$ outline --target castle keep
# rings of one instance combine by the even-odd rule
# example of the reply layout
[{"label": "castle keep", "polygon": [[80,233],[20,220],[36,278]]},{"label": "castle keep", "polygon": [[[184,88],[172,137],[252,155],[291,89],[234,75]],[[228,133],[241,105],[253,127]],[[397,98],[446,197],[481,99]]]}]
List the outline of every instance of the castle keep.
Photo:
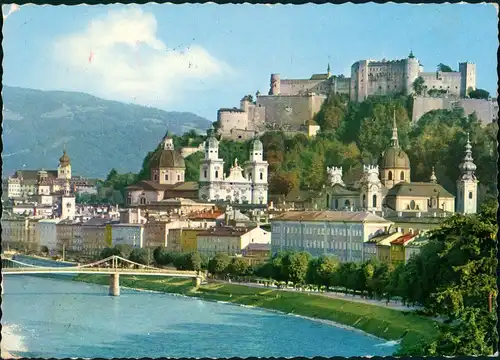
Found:
[{"label": "castle keep", "polygon": [[[267,95],[263,95],[257,92],[255,102],[249,96],[245,96],[240,103],[240,108],[224,109],[218,109],[218,115],[219,131],[222,137],[237,140],[246,140],[251,138],[267,129],[278,129],[295,132],[302,131],[314,118],[329,93],[346,94],[352,102],[360,102],[373,95],[389,95],[398,93],[409,94],[413,93],[413,82],[420,77],[424,80],[423,88],[426,92],[433,89],[451,98],[465,98],[469,89],[476,89],[476,65],[469,62],[459,63],[459,72],[424,72],[423,66],[411,51],[407,58],[398,60],[361,60],[354,63],[351,67],[351,77],[337,76],[332,75],[328,64],[327,73],[319,74],[314,74],[308,79],[282,79],[280,74],[271,74],[269,91]],[[424,104],[417,109],[426,109],[428,105]]]}]

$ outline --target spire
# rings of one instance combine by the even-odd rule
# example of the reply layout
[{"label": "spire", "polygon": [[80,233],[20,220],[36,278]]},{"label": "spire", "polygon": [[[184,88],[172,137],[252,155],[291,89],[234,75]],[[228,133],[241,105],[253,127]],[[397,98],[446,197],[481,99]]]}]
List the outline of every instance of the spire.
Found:
[{"label": "spire", "polygon": [[473,161],[472,152],[472,148],[469,137],[469,133],[467,133],[467,142],[465,148],[465,155],[462,162],[459,167],[461,171],[462,174],[461,179],[466,180],[471,180],[469,179],[475,180],[475,171],[477,167],[476,166]]},{"label": "spire", "polygon": [[413,53],[412,50],[410,50],[410,54],[409,54],[408,58],[412,59],[416,58],[415,57]]},{"label": "spire", "polygon": [[394,109],[393,116],[393,126],[392,131],[391,146],[394,147],[399,147],[398,134],[396,119],[396,112]]},{"label": "spire", "polygon": [[433,183],[437,183],[437,178],[435,174],[435,169],[433,165],[432,169],[432,173],[430,177],[430,182]]},{"label": "spire", "polygon": [[328,63],[327,70],[327,77],[329,78],[331,75],[330,63]]}]

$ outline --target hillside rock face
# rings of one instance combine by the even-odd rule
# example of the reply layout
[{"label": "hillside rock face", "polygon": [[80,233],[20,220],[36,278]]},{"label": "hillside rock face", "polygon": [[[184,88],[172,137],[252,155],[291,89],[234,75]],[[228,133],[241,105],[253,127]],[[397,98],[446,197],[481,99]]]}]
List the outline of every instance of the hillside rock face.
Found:
[{"label": "hillside rock face", "polygon": [[65,144],[72,161],[73,173],[87,177],[105,177],[113,167],[119,172],[138,172],[146,153],[155,148],[167,130],[174,134],[180,134],[192,129],[204,131],[210,126],[210,121],[191,113],[162,111],[158,109],[105,100],[83,93],[56,91],[46,91],[4,86],[2,95],[3,105],[3,130],[2,173],[4,177],[10,175],[18,169],[56,168]]}]

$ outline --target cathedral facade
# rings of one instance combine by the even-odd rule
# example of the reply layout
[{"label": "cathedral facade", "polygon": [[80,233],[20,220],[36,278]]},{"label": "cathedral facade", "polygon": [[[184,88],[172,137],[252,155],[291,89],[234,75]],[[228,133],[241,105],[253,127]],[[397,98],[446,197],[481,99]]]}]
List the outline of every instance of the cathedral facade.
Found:
[{"label": "cathedral facade", "polygon": [[224,173],[224,160],[219,157],[219,142],[215,137],[213,131],[210,131],[205,144],[205,157],[200,167],[199,188],[199,199],[207,201],[223,201],[239,203],[258,204],[267,204],[268,196],[268,163],[263,158],[263,146],[261,141],[257,139],[252,142],[249,160],[240,166],[236,158],[227,177]]},{"label": "cathedral facade", "polygon": [[326,198],[326,208],[337,210],[358,210],[378,212],[385,210],[391,210],[399,212],[431,213],[452,213],[456,212],[465,213],[475,213],[477,209],[477,180],[475,176],[476,166],[473,162],[470,142],[467,140],[465,158],[460,166],[461,175],[457,182],[457,203],[455,208],[455,197],[438,183],[433,167],[429,182],[412,182],[410,176],[411,169],[408,156],[399,145],[396,122],[394,118],[393,133],[390,145],[382,155],[378,165],[363,165],[363,176],[351,187],[345,185],[342,179],[342,167],[331,167],[327,169],[330,185],[325,188],[323,193]]}]

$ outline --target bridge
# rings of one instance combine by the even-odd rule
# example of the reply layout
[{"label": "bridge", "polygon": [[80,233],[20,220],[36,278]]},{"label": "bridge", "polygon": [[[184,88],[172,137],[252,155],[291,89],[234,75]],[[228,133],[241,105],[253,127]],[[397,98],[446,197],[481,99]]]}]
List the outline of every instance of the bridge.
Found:
[{"label": "bridge", "polygon": [[192,278],[195,288],[200,286],[203,275],[195,271],[183,271],[168,269],[162,269],[134,262],[116,255],[89,264],[74,266],[50,267],[42,267],[17,261],[9,258],[2,257],[2,275],[24,275],[47,274],[78,274],[82,273],[101,274],[107,274],[110,276],[109,295],[114,296],[120,296],[119,278],[120,274],[125,275],[156,276]]}]

